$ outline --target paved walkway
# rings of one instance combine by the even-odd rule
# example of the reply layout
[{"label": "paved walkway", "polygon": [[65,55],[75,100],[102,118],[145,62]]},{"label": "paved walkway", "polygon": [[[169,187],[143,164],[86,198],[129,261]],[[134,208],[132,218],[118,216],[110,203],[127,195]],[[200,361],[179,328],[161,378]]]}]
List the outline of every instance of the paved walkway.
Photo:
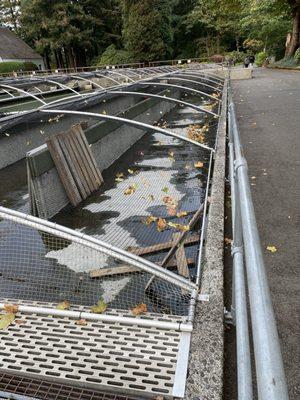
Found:
[{"label": "paved walkway", "polygon": [[[262,244],[265,250],[264,255],[278,326],[290,396],[290,400],[300,399],[300,242],[300,72],[256,69],[252,80],[236,81],[233,85],[236,108],[241,137],[248,164],[255,210]],[[270,245],[275,246],[277,251],[272,253],[265,249]]]}]

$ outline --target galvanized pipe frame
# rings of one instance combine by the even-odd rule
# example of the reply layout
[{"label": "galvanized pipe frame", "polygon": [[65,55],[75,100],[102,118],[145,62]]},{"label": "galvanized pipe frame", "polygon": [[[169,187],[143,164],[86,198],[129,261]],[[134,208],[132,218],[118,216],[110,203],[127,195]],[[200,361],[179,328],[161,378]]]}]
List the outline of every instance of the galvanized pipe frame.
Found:
[{"label": "galvanized pipe frame", "polygon": [[256,222],[247,169],[247,163],[243,154],[231,89],[229,85],[229,107],[230,135],[232,139],[231,152],[235,151],[234,162],[231,173],[234,177],[236,184],[232,193],[234,197],[234,236],[235,242],[233,247],[234,265],[234,278],[235,318],[237,326],[238,361],[239,384],[243,386],[239,389],[240,399],[252,399],[252,389],[250,385],[251,377],[249,369],[249,362],[248,340],[243,337],[247,332],[246,323],[247,319],[245,301],[245,289],[242,251],[241,232],[243,237],[247,276],[248,294],[250,302],[251,328],[253,340],[258,394],[258,400],[288,400],[288,393],[275,317],[265,268],[259,234]]},{"label": "galvanized pipe frame", "polygon": [[[180,77],[181,78],[185,77],[189,78],[193,78],[193,81],[196,82],[201,85],[207,87],[211,89],[220,92],[221,94],[223,90],[224,89],[219,87],[224,85],[220,83],[214,81],[212,82],[219,86],[213,86],[205,82],[200,81],[200,80],[203,77],[201,76],[188,73],[180,73],[176,72],[176,77]],[[200,79],[199,80],[195,81],[194,79]],[[209,80],[210,82],[212,81],[210,80]]]}]

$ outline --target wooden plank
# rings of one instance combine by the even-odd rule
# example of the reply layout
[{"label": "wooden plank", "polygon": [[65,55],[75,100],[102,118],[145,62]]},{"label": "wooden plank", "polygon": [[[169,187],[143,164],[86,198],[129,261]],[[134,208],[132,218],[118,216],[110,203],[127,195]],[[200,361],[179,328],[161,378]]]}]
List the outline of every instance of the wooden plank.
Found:
[{"label": "wooden plank", "polygon": [[[177,247],[180,245],[187,235],[189,231],[185,231],[180,234],[170,250],[163,260],[162,265],[164,265],[168,263],[168,262],[172,257],[176,251]],[[204,207],[204,202],[199,208],[192,218],[189,224],[190,229],[194,229],[193,228],[199,220],[200,218],[203,213]]]},{"label": "wooden plank", "polygon": [[89,144],[84,133],[82,126],[80,124],[79,130],[78,128],[79,133],[82,138],[84,143],[85,143],[86,147],[87,150],[90,155],[92,162],[93,167],[95,176],[99,178],[101,184],[102,183],[104,182],[101,172],[95,159],[93,155],[93,153]]},{"label": "wooden plank", "polygon": [[[184,249],[184,245],[182,244],[183,245],[179,245],[177,250],[175,254],[175,256],[177,263],[177,269],[179,274],[184,277],[189,279],[190,277],[188,265]],[[178,240],[178,239],[181,235],[181,233],[174,233],[173,236],[174,242]]]},{"label": "wooden plank", "polygon": [[[173,240],[168,242],[160,243],[156,245],[146,247],[142,248],[131,247],[127,248],[127,251],[137,255],[153,254],[156,253],[170,249],[174,244]],[[195,234],[197,235],[193,235],[188,238],[184,240],[184,245],[192,245],[200,241],[200,235]]]},{"label": "wooden plank", "polygon": [[[119,265],[121,266],[110,268],[103,268],[92,270],[89,274],[90,278],[97,278],[124,274],[133,273],[141,271],[141,269],[136,267],[125,265]],[[175,268],[177,268],[177,263],[175,262],[170,262],[167,266],[168,269]],[[194,264],[194,260],[190,258],[186,260],[188,265],[190,265]]]},{"label": "wooden plank", "polygon": [[72,156],[76,162],[76,165],[78,169],[78,175],[85,190],[86,194],[85,193],[85,198],[91,194],[92,192],[87,182],[87,176],[85,168],[82,168],[82,159],[77,149],[76,144],[73,137],[72,132],[69,131],[65,136],[65,140],[67,141],[72,152]]},{"label": "wooden plank", "polygon": [[97,180],[94,175],[88,152],[87,153],[86,147],[83,141],[81,136],[77,133],[78,131],[72,128],[73,132],[77,132],[74,136],[74,140],[78,149],[78,150],[82,155],[82,159],[85,161],[82,161],[82,167],[86,169],[86,172],[88,176],[88,180],[87,181],[89,185],[92,189],[92,192],[98,190],[100,183],[101,183],[99,179]]},{"label": "wooden plank", "polygon": [[86,152],[89,156],[91,160],[91,167],[93,175],[97,182],[99,182],[99,186],[102,182],[104,182],[102,175],[93,155],[93,154],[88,143],[85,135],[82,129],[81,125],[77,124],[76,126],[75,124],[75,131],[78,132],[78,136],[81,140],[82,145],[83,145]]},{"label": "wooden plank", "polygon": [[46,143],[56,168],[61,181],[66,191],[68,197],[72,205],[77,206],[81,201],[81,197],[65,159],[56,136],[52,136],[46,139]]},{"label": "wooden plank", "polygon": [[82,200],[86,198],[87,194],[83,184],[82,183],[82,175],[72,150],[66,137],[66,133],[63,133],[63,134],[56,135],[59,142],[59,143],[65,157],[65,160],[69,167],[69,169],[72,175],[81,196]]}]

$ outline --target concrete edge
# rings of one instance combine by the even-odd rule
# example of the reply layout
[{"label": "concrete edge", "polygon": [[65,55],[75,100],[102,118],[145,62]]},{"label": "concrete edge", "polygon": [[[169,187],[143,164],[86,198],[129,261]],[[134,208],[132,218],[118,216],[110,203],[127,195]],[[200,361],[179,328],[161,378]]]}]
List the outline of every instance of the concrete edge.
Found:
[{"label": "concrete edge", "polygon": [[[220,120],[216,154],[214,161],[214,170],[210,196],[211,200],[208,217],[205,252],[205,261],[203,266],[201,286],[201,293],[209,295],[209,301],[197,304],[192,336],[186,394],[185,400],[221,400],[223,396],[223,369],[224,347],[224,279],[223,274],[224,270],[223,257],[224,233],[224,206],[225,184],[226,144],[227,112],[227,107],[223,107]],[[225,90],[223,96],[223,104],[227,104],[227,89],[225,83]]]}]

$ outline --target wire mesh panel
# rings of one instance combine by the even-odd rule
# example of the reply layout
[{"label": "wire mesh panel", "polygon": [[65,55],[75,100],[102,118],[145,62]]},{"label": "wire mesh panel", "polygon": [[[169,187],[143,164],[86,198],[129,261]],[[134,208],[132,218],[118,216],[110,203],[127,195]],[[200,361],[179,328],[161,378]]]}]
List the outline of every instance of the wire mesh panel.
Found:
[{"label": "wire mesh panel", "polygon": [[[104,308],[133,309],[141,304],[145,305],[144,313],[148,311],[180,315],[186,313],[190,297],[188,292],[165,280],[156,277],[153,281],[151,292],[144,292],[148,281],[153,278],[152,274],[144,271],[132,265],[123,263],[112,255],[85,246],[43,231],[4,219],[0,224],[0,285],[2,297],[53,302],[67,301],[72,304],[76,304],[92,306],[100,300],[104,302]],[[102,274],[97,274],[98,270]]]}]

